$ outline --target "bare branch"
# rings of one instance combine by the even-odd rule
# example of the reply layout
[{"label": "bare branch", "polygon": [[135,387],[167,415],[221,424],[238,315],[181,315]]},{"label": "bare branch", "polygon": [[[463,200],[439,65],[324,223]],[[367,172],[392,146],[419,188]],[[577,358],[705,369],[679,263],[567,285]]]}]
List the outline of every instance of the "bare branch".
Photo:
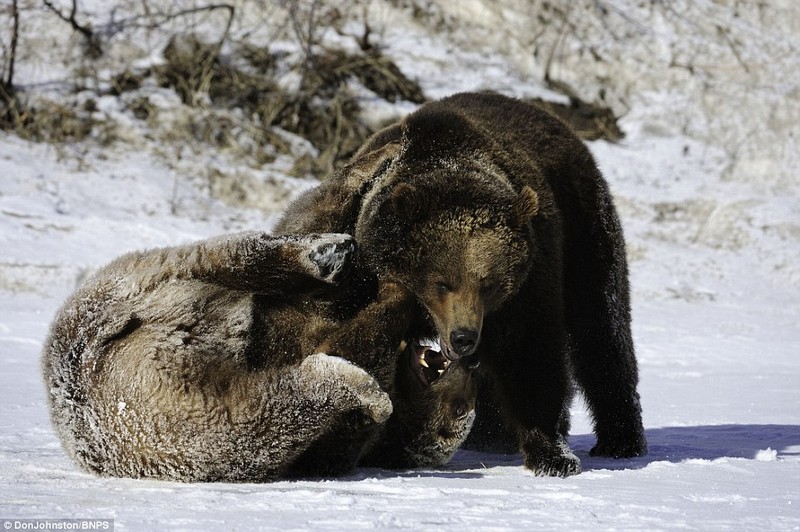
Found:
[{"label": "bare branch", "polygon": [[98,38],[94,32],[89,26],[79,24],[76,19],[77,11],[77,0],[72,0],[71,12],[68,16],[63,14],[59,9],[54,6],[50,0],[43,0],[44,4],[62,20],[70,24],[73,29],[85,37],[91,54],[98,58],[103,52]]},{"label": "bare branch", "polygon": [[721,35],[730,49],[737,61],[746,73],[749,73],[750,71],[749,67],[742,57],[736,44],[729,34],[729,30],[725,28],[720,25],[715,25],[719,35]]},{"label": "bare branch", "polygon": [[152,9],[145,3],[144,14],[129,17],[113,21],[111,24],[101,27],[103,33],[112,35],[123,29],[137,28],[144,29],[154,29],[158,28],[163,24],[181,17],[202,12],[210,12],[219,9],[224,9],[229,11],[229,17],[220,42],[224,42],[231,28],[235,14],[235,8],[232,4],[222,3],[189,8],[174,12]]},{"label": "bare branch", "polygon": [[7,78],[4,82],[5,92],[13,92],[13,83],[16,55],[16,51],[18,42],[19,26],[19,12],[17,0],[13,0],[12,5],[12,20],[13,20],[9,60],[8,67]]},{"label": "bare branch", "polygon": [[562,17],[561,24],[557,38],[550,51],[545,66],[544,79],[546,83],[550,84],[553,82],[550,73],[551,67],[556,54],[564,38],[568,24],[569,12],[572,10],[570,5],[565,13],[563,10],[561,13]]},{"label": "bare branch", "polygon": [[312,0],[308,8],[308,13],[300,13],[300,2],[297,0],[290,0],[281,3],[286,5],[293,30],[297,39],[305,54],[305,67],[307,70],[315,68],[316,56],[315,58],[314,47],[317,43],[317,38],[316,34],[319,29],[317,15],[317,10],[320,4],[319,0]]}]

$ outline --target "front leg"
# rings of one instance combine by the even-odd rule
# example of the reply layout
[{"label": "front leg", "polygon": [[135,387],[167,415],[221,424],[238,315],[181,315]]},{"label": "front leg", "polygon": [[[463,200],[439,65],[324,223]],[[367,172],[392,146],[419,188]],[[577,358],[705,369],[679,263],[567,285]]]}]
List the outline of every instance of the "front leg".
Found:
[{"label": "front leg", "polygon": [[[580,473],[580,461],[569,448],[566,439],[567,435],[570,395],[566,377],[566,368],[560,368],[558,363],[547,363],[539,356],[537,365],[505,363],[502,369],[486,360],[481,364],[491,373],[494,384],[495,400],[500,406],[499,410],[516,433],[519,449],[523,456],[525,467],[540,476],[559,476],[564,477]],[[489,448],[504,441],[501,433],[501,442],[488,441]],[[478,417],[486,412],[478,410]],[[536,349],[540,344],[528,348]]]},{"label": "front leg", "polygon": [[402,348],[413,319],[421,312],[413,295],[404,288],[392,281],[380,281],[377,300],[369,303],[350,320],[344,323],[318,347],[316,351],[345,358],[362,368],[375,377],[385,390],[391,389],[394,378],[397,357]]},{"label": "front leg", "polygon": [[349,271],[355,247],[354,238],[345,234],[330,233],[299,236],[275,236],[261,232],[244,232],[207,240],[186,246],[169,249],[162,260],[171,263],[178,276],[190,277],[229,288],[273,297],[290,298],[338,283]]},{"label": "front leg", "polygon": [[[469,443],[474,448],[489,448],[501,446],[507,441],[505,430],[498,434],[491,431],[492,427],[506,425],[516,437],[526,467],[536,474],[543,476],[569,476],[580,472],[580,461],[569,449],[566,439],[569,427],[569,407],[571,400],[571,388],[566,359],[567,341],[561,313],[557,305],[547,305],[540,302],[554,299],[537,297],[535,288],[530,286],[506,308],[490,317],[484,327],[484,343],[481,348],[481,365],[479,369],[491,383],[492,397],[487,408],[483,409],[484,400],[479,401],[477,412],[478,422]],[[492,416],[500,415],[502,419],[479,420],[483,415]]]}]

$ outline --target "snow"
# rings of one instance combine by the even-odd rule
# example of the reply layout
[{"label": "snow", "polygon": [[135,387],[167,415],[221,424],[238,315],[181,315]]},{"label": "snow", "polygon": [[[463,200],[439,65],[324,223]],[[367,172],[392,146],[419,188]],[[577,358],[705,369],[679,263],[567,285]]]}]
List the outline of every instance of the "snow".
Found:
[{"label": "snow", "polygon": [[[558,74],[588,95],[605,78],[610,102],[627,110],[621,125],[627,137],[617,145],[596,140],[590,145],[614,192],[628,240],[633,294],[634,334],[639,356],[642,400],[650,452],[646,457],[618,461],[587,456],[595,440],[582,401],[575,401],[571,442],[585,472],[567,479],[537,478],[523,470],[520,457],[460,451],[449,465],[438,470],[388,471],[361,468],[341,479],[248,484],[187,484],[97,477],[81,472],[67,459],[49,422],[38,357],[49,323],[62,301],[87,274],[125,251],[174,244],[245,229],[270,229],[280,206],[310,183],[284,176],[291,164],[281,159],[257,172],[241,170],[231,156],[195,152],[172,165],[153,153],[138,126],[113,100],[103,100],[97,110],[125,124],[123,141],[109,147],[35,144],[0,131],[0,454],[0,518],[113,518],[117,530],[279,529],[602,530],[800,530],[800,193],[798,137],[800,8],[788,0],[734,17],[727,2],[698,2],[684,18],[624,0],[592,3],[610,8],[606,34],[572,12],[576,28],[558,55]],[[442,3],[431,17],[459,22],[461,29],[429,30],[430,25],[384,3],[370,3],[371,22],[386,42],[385,51],[434,98],[460,90],[493,88],[514,96],[556,96],[537,81],[542,64],[527,52],[550,41],[526,42],[519,1]],[[250,203],[230,203],[202,179],[187,179],[214,166],[222,173],[244,172],[248,192],[262,195]],[[36,59],[21,63],[19,77],[42,85],[70,75],[63,63],[45,68],[47,57],[34,54]],[[589,42],[608,62],[582,67],[579,47]],[[671,56],[683,62],[697,61],[696,74],[659,66]],[[731,27],[731,41],[713,40],[708,20]],[[166,110],[175,104],[175,96],[156,89],[153,100]],[[385,103],[365,101],[365,107],[385,117],[392,113]],[[730,41],[741,58],[755,65],[747,71],[737,67]],[[625,60],[621,54],[639,40],[648,43]],[[508,43],[490,29],[508,23]],[[616,84],[600,71],[617,67]],[[395,113],[412,110],[408,103],[397,103]]]}]

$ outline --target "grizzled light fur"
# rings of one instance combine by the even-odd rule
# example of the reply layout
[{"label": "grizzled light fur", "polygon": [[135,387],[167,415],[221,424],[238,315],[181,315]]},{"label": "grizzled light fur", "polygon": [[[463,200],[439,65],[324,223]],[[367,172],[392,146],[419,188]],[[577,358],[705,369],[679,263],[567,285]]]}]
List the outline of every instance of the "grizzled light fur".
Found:
[{"label": "grizzled light fur", "polygon": [[[58,311],[43,349],[43,368],[53,423],[68,454],[85,469],[103,475],[158,478],[185,481],[262,481],[295,474],[337,474],[349,469],[373,441],[394,410],[389,395],[369,372],[345,359],[316,352],[314,348],[335,333],[342,334],[342,322],[335,321],[318,294],[333,290],[343,277],[353,250],[352,237],[339,234],[276,237],[253,231],[193,244],[124,255],[99,271],[72,295]],[[394,346],[373,346],[376,352],[392,354],[374,364],[394,368],[398,339],[389,334],[384,340]],[[343,451],[329,456],[329,449],[313,445],[332,437]],[[339,349],[371,347],[347,342],[346,334]]]},{"label": "grizzled light fur", "polygon": [[[257,234],[247,234],[189,246],[134,253],[121,257],[94,275],[66,302],[57,315],[44,348],[43,363],[54,425],[69,455],[88,470],[107,475],[194,480],[266,479],[279,475],[304,446],[332,423],[338,411],[365,408],[381,422],[391,413],[391,402],[367,373],[343,360],[317,355],[294,365],[250,371],[246,354],[253,322],[254,294],[245,290],[261,281],[236,272],[238,266],[285,254],[282,259],[300,264],[307,259],[301,251],[322,244],[312,239],[273,239]],[[214,282],[217,275],[239,285],[236,289]],[[307,260],[308,277],[318,272],[318,266]],[[332,244],[345,240],[339,235],[328,238]]]}]

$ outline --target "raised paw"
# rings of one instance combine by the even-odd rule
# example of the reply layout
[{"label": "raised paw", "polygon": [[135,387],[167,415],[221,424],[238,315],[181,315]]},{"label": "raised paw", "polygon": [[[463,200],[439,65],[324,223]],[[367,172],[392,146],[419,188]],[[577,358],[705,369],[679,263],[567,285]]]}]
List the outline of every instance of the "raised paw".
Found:
[{"label": "raised paw", "polygon": [[352,236],[345,234],[330,233],[310,236],[309,247],[310,251],[305,255],[311,266],[311,271],[315,272],[315,277],[332,284],[336,284],[345,278],[350,268],[355,247],[355,241]]}]

